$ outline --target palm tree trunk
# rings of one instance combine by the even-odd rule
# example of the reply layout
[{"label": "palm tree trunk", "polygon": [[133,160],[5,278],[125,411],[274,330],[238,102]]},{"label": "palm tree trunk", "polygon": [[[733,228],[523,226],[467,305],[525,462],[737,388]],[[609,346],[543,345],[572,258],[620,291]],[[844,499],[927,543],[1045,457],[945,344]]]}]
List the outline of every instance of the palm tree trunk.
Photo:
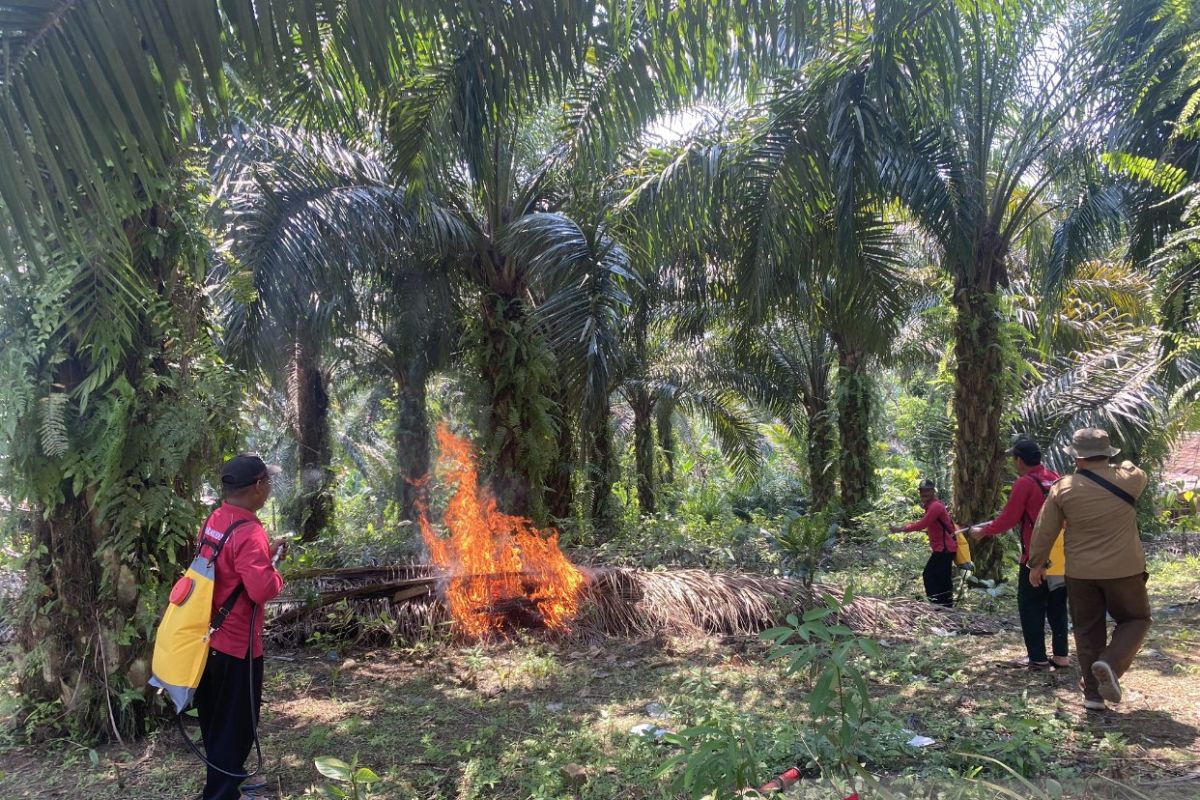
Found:
[{"label": "palm tree trunk", "polygon": [[89,612],[103,607],[100,595],[102,572],[96,553],[104,536],[92,526],[85,499],[68,491],[59,504],[48,512],[40,507],[33,516],[29,560],[26,566],[26,598],[33,603],[32,613],[23,618],[18,629],[18,644],[23,652],[41,654],[41,670],[20,672],[17,684],[27,701],[61,702],[76,729],[95,735],[106,728],[102,682],[108,678],[96,664],[97,626]]},{"label": "palm tree trunk", "polygon": [[634,449],[639,509],[643,515],[655,514],[657,505],[654,457],[654,402],[649,392],[641,387],[631,392],[631,405],[634,416]]},{"label": "palm tree trunk", "polygon": [[609,405],[606,398],[601,410],[597,411],[590,427],[588,469],[591,525],[598,542],[606,541],[615,533],[616,517],[612,492],[616,469],[612,440],[611,417]]},{"label": "palm tree trunk", "polygon": [[489,468],[489,482],[500,508],[508,513],[530,518],[538,525],[548,525],[549,517],[544,490],[546,482],[559,451],[554,421],[560,415],[550,392],[554,376],[553,362],[539,333],[529,319],[525,308],[524,291],[509,287],[509,291],[484,297],[482,320],[483,343],[478,353],[480,370],[487,398],[483,440]]},{"label": "palm tree trunk", "polygon": [[832,416],[832,400],[827,394],[808,398],[804,402],[807,416],[807,435],[806,440],[810,482],[812,511],[823,511],[831,507],[835,494],[835,472],[833,468],[834,454],[834,426]]},{"label": "palm tree trunk", "polygon": [[300,335],[295,342],[291,387],[295,417],[295,437],[297,445],[299,466],[298,490],[293,514],[302,542],[314,541],[331,524],[334,510],[331,434],[329,416],[329,398],[326,386],[326,377],[320,366],[320,351]]},{"label": "palm tree trunk", "polygon": [[837,347],[838,359],[837,383],[838,425],[840,441],[839,468],[841,483],[841,503],[843,513],[848,520],[866,510],[875,492],[874,462],[870,434],[873,392],[871,379],[867,371],[867,360],[863,354],[850,346],[839,342]]},{"label": "palm tree trunk", "polygon": [[565,411],[560,418],[556,437],[557,451],[555,463],[548,476],[545,493],[548,515],[554,520],[563,520],[571,517],[574,498],[574,480],[577,452],[576,432],[572,418]]},{"label": "palm tree trunk", "polygon": [[426,408],[427,372],[424,366],[409,365],[396,368],[395,385],[397,409],[394,436],[396,467],[395,495],[404,519],[415,521],[417,516],[416,506],[425,489],[425,479],[429,476],[431,440]]},{"label": "palm tree trunk", "polygon": [[[954,518],[957,524],[970,524],[990,518],[999,506],[1002,484],[1002,446],[1000,429],[1005,388],[1005,378],[1000,336],[998,300],[995,294],[977,288],[960,286],[954,296],[957,313],[955,332],[956,377],[953,404],[956,423],[953,481]],[[996,580],[1002,577],[1002,549],[993,538],[971,547],[977,575],[982,578]]]},{"label": "palm tree trunk", "polygon": [[663,464],[662,485],[671,486],[675,481],[675,455],[676,441],[672,418],[673,410],[668,402],[659,405],[655,416],[659,446],[663,454]]}]

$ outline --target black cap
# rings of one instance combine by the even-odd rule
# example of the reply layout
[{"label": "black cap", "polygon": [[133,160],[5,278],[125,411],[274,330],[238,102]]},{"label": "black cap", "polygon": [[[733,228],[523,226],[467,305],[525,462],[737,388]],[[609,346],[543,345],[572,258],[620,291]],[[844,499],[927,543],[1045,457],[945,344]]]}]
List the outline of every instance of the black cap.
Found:
[{"label": "black cap", "polygon": [[1019,457],[1028,465],[1036,465],[1041,463],[1042,456],[1040,448],[1036,441],[1026,436],[1020,436],[1015,440],[1013,446],[1008,450],[1009,455]]},{"label": "black cap", "polygon": [[918,485],[918,490],[931,490],[936,491],[936,486],[934,482],[930,479],[922,479]]},{"label": "black cap", "polygon": [[267,465],[259,455],[249,454],[238,454],[223,465],[220,475],[222,484],[226,489],[238,489],[250,486],[268,475],[279,474],[281,468],[271,465]]}]

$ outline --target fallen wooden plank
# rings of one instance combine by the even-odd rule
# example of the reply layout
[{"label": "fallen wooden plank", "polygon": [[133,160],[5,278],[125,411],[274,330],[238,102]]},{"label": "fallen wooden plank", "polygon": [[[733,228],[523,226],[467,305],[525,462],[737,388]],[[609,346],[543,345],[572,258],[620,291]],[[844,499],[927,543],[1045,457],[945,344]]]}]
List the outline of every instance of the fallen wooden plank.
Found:
[{"label": "fallen wooden plank", "polygon": [[437,581],[438,577],[424,577],[363,586],[345,590],[323,593],[316,598],[267,621],[272,625],[284,625],[293,622],[314,611],[343,600],[385,595],[391,593],[398,593],[413,589],[420,589],[408,597],[414,597],[428,593]]}]

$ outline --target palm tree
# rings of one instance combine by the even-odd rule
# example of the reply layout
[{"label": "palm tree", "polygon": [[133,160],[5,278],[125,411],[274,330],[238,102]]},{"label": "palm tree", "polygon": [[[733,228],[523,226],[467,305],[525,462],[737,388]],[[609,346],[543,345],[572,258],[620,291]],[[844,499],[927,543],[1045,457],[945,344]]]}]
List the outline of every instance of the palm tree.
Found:
[{"label": "palm tree", "polygon": [[835,456],[835,409],[833,377],[837,354],[833,341],[827,332],[810,317],[807,321],[799,316],[782,315],[753,331],[747,331],[739,345],[745,377],[741,384],[742,390],[776,414],[796,439],[803,439],[808,462],[812,510],[827,511],[835,502],[837,460]]},{"label": "palm tree", "polygon": [[[617,389],[633,416],[633,441],[639,509],[644,515],[657,512],[659,485],[674,483],[675,431],[677,413],[700,419],[711,430],[722,455],[741,479],[749,479],[761,464],[763,439],[753,393],[746,388],[744,372],[734,359],[737,350],[727,342],[729,327],[725,322],[700,338],[689,337],[679,326],[678,307],[668,303],[659,306],[651,319],[646,296],[636,302],[628,357],[624,362]],[[662,450],[663,466],[661,480],[656,465],[656,450]]]},{"label": "palm tree", "polygon": [[[1104,142],[1108,150],[1104,157],[1109,179],[1114,178],[1124,203],[1096,216],[1087,232],[1115,212],[1122,212],[1121,221],[1128,221],[1130,256],[1136,262],[1145,262],[1170,233],[1181,226],[1187,195],[1178,194],[1188,182],[1200,181],[1200,139],[1195,135],[1200,124],[1200,57],[1190,45],[1200,35],[1200,15],[1192,5],[1158,1],[1105,3],[1099,10],[1091,42],[1093,69],[1105,78],[1099,100],[1110,123]],[[1106,181],[1099,189],[1112,191],[1114,181]]]},{"label": "palm tree", "polygon": [[[162,326],[197,337],[199,301],[183,304],[173,272],[140,269],[162,255],[161,240],[144,233],[148,221],[170,221],[179,204],[177,172],[192,144],[221,135],[232,108],[251,94],[271,102],[289,94],[365,100],[369,110],[423,106],[429,112],[399,115],[427,133],[442,134],[448,127],[424,124],[444,113],[487,123],[457,126],[461,136],[441,140],[395,134],[404,178],[421,157],[439,169],[448,165],[437,152],[469,153],[470,177],[446,168],[447,182],[486,191],[445,194],[471,200],[480,227],[478,265],[509,288],[524,288],[504,272],[515,266],[493,247],[515,201],[542,196],[533,174],[517,175],[511,167],[528,163],[503,152],[523,107],[560,99],[569,86],[576,86],[574,150],[584,160],[638,128],[646,110],[659,111],[712,86],[726,86],[738,70],[752,69],[762,54],[796,47],[811,17],[807,4],[749,8],[740,4],[650,2],[615,8],[571,0],[499,4],[486,0],[361,3],[230,0],[219,4],[116,0],[108,4],[31,0],[0,13],[0,125],[5,141],[0,148],[0,254],[7,272],[47,289],[45,302],[71,350],[48,379],[38,355],[22,361],[30,408],[45,408],[47,442],[61,443],[61,407],[75,403],[90,425],[104,403],[131,403],[126,365],[154,363],[156,350],[143,335],[148,313],[166,313]],[[121,550],[132,527],[87,517],[82,500],[115,486],[116,472],[79,469],[55,445],[36,459],[18,462],[23,481],[41,487],[34,500],[70,546],[92,541]],[[483,302],[496,352],[517,357],[517,388],[538,399],[543,378],[527,379],[547,362],[538,347],[510,348],[501,337],[526,323],[519,295],[492,295]],[[98,587],[122,585],[119,564],[90,557],[54,567],[55,574],[96,591],[81,606],[107,614],[116,606]],[[88,674],[54,669],[53,686],[104,686],[121,665],[93,666],[96,658],[70,658]],[[73,642],[90,641],[92,635],[63,603],[44,618]],[[300,382],[320,406],[308,339],[295,319],[293,349],[300,345]],[[182,503],[196,495],[195,470],[189,465],[173,488]],[[167,403],[170,391],[134,383],[133,399],[149,402],[142,392]],[[91,720],[103,718],[101,696],[75,700]],[[132,652],[144,648],[147,623],[127,638]],[[21,435],[36,431],[39,416],[21,415]],[[135,481],[122,486],[130,499],[151,493]],[[517,426],[536,421],[528,408],[516,410]],[[40,574],[45,563],[31,570],[31,592],[40,591]],[[172,527],[168,547],[179,548],[183,527]],[[190,451],[217,461],[213,444]],[[494,452],[511,455],[502,432]],[[127,474],[145,477],[148,470],[132,464]],[[121,452],[152,453],[150,446]]]},{"label": "palm tree", "polygon": [[[891,2],[876,4],[871,32],[843,63],[842,96],[861,123],[843,127],[846,142],[879,167],[875,174],[855,171],[872,179],[887,196],[894,197],[939,246],[941,267],[954,278],[953,303],[956,309],[954,414],[956,422],[953,494],[957,518],[976,519],[991,511],[999,500],[1005,365],[1002,356],[998,291],[1009,281],[1009,260],[1015,244],[1039,217],[1038,204],[1055,200],[1050,190],[1071,165],[1072,145],[1087,140],[1087,120],[1080,117],[1092,85],[1080,74],[1076,30],[1059,5],[1022,0],[996,5],[954,3],[934,5]],[[996,578],[1000,575],[999,551],[985,542],[975,560],[980,576]],[[848,203],[858,188],[856,181],[839,181],[836,188]]]},{"label": "palm tree", "polygon": [[175,176],[176,194],[125,220],[126,247],[76,254],[57,252],[42,270],[26,261],[4,295],[3,367],[4,397],[0,399],[12,499],[32,508],[23,611],[14,628],[30,668],[17,671],[18,686],[29,704],[63,704],[71,713],[70,728],[89,735],[136,736],[146,732],[147,707],[117,702],[118,696],[145,691],[150,659],[146,632],[154,629],[161,599],[194,537],[203,482],[232,446],[242,389],[215,347],[202,282],[204,264],[203,213],[197,201],[206,188],[194,179],[194,165]]},{"label": "palm tree", "polygon": [[[539,69],[502,62],[510,41],[530,36],[521,13],[451,31],[440,48],[425,49],[386,99],[387,136],[405,180],[428,187],[461,214],[472,234],[472,244],[457,255],[457,265],[477,292],[478,311],[475,347],[487,414],[480,424],[495,487],[505,508],[541,518],[545,514],[544,486],[563,443],[564,405],[579,399],[586,449],[595,455],[594,485],[602,496],[609,475],[608,410],[618,308],[628,304],[628,260],[619,230],[608,231],[612,176],[620,153],[638,137],[649,120],[692,102],[709,90],[723,91],[775,68],[756,56],[792,57],[812,18],[807,3],[738,8],[738,5],[643,4],[595,7],[588,24],[573,27],[551,26],[563,58]],[[576,351],[574,364],[555,362],[560,346],[543,340],[544,332],[564,344],[563,330],[588,347],[586,358]],[[539,292],[539,284],[566,286],[561,276],[578,275],[576,289],[555,299]],[[553,320],[545,328],[533,299],[576,327]],[[567,395],[556,394],[557,371],[562,369]],[[522,238],[540,247],[536,264]],[[568,312],[555,309],[569,299],[580,305]],[[533,273],[560,273],[547,282]],[[576,364],[586,367],[586,377],[573,373]]]},{"label": "palm tree", "polygon": [[852,112],[840,74],[815,61],[754,113],[761,120],[752,126],[734,174],[746,176],[733,199],[734,229],[744,232],[739,240],[738,283],[753,314],[774,305],[807,307],[808,323],[828,335],[837,355],[836,394],[842,510],[850,518],[866,508],[874,495],[874,464],[870,428],[873,400],[871,368],[887,352],[908,307],[907,291],[892,225],[882,218],[880,196],[862,188],[847,201],[840,196],[839,180],[864,185],[862,143],[838,140]]},{"label": "palm tree", "polygon": [[[298,450],[297,494],[290,513],[305,542],[313,540],[332,522],[333,504],[329,374],[333,341],[353,334],[362,315],[354,288],[357,274],[366,274],[384,253],[398,251],[397,222],[406,210],[379,158],[308,136],[274,128],[239,135],[218,159],[218,227],[226,243],[220,250],[228,257],[213,279],[225,295],[225,345],[235,363],[249,370],[261,370],[288,393],[291,425]],[[253,290],[247,303],[244,298],[246,283]]]},{"label": "palm tree", "polygon": [[[289,389],[299,457],[301,500],[319,498],[323,513],[302,515],[306,531],[319,532],[318,517],[328,522],[330,487],[327,478],[306,487],[305,475],[330,473],[328,398],[324,380],[313,381],[318,396],[326,398],[313,415],[308,395],[295,390],[300,372],[326,379],[325,369],[312,367],[339,345],[356,361],[387,378],[398,406],[393,442],[397,464],[395,495],[406,518],[413,515],[417,486],[429,471],[430,439],[425,407],[426,384],[431,374],[447,365],[458,327],[449,270],[440,253],[466,238],[457,217],[425,199],[416,210],[416,198],[397,180],[383,154],[367,141],[339,141],[272,128],[246,135],[226,155],[218,171],[224,176],[218,196],[233,271],[223,269],[214,279],[226,294],[228,347],[248,366],[263,366]],[[249,305],[238,298],[241,278],[236,269],[247,273],[256,290]],[[293,341],[305,341],[306,364],[297,357],[301,350],[279,353],[277,347],[290,348]],[[292,372],[279,376],[281,362]]]},{"label": "palm tree", "polygon": [[[396,406],[393,434],[395,472],[393,491],[403,517],[415,521],[417,503],[430,468],[432,448],[427,406],[427,391],[431,376],[447,367],[455,350],[461,319],[450,281],[450,273],[440,261],[409,254],[403,265],[383,272],[378,290],[370,296],[367,315],[368,322],[359,344],[370,356],[369,362],[389,377]],[[380,259],[379,264],[391,264],[391,259]]]},{"label": "palm tree", "polygon": [[[1075,429],[1091,425],[1105,427],[1127,454],[1151,456],[1167,444],[1176,431],[1184,398],[1173,393],[1164,361],[1171,357],[1160,348],[1163,333],[1155,318],[1154,285],[1149,278],[1123,262],[1092,261],[1079,266],[1049,314],[1022,275],[1010,292],[1017,316],[1029,330],[1034,344],[1026,354],[1033,368],[1023,382],[1022,401],[1015,407],[1021,428],[1049,445],[1045,450],[1050,463],[1065,467],[1063,449]],[[1194,380],[1196,373],[1194,365],[1182,363],[1178,366]]]}]

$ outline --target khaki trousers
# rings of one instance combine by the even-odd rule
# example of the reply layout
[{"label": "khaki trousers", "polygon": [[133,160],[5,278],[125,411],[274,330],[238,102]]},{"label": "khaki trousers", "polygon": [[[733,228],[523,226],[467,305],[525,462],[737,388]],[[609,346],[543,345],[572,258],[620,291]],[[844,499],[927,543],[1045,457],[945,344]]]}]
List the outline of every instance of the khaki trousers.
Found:
[{"label": "khaki trousers", "polygon": [[[1113,579],[1092,579],[1066,578],[1069,603],[1085,698],[1099,700],[1098,683],[1091,670],[1092,664],[1099,659],[1108,662],[1118,677],[1127,672],[1151,625],[1151,611],[1146,587],[1147,573],[1140,573],[1129,577]],[[1111,616],[1116,623],[1109,641],[1106,614]]]}]

